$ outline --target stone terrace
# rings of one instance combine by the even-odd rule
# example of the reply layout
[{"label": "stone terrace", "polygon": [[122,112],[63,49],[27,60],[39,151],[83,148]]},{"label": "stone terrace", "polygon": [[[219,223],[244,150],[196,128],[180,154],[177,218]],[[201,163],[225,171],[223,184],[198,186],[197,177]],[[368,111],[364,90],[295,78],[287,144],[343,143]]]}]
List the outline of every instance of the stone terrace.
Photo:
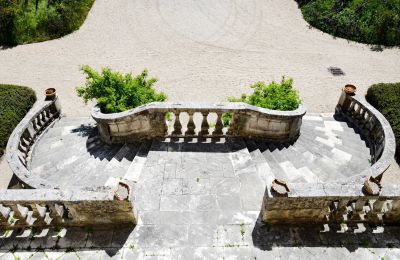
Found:
[{"label": "stone terrace", "polygon": [[[322,226],[270,226],[262,223],[259,215],[266,184],[266,171],[272,171],[281,177],[300,182],[323,181],[331,182],[339,178],[352,178],[351,173],[360,171],[369,166],[370,151],[360,136],[345,121],[335,120],[331,114],[314,114],[304,116],[300,138],[293,144],[262,143],[239,138],[231,139],[175,140],[165,139],[120,145],[106,145],[99,141],[94,123],[88,118],[62,118],[44,134],[34,147],[31,166],[34,172],[60,188],[76,186],[91,186],[106,185],[119,178],[129,180],[133,185],[134,202],[139,218],[137,227],[111,230],[71,229],[53,230],[40,234],[13,234],[8,238],[2,240],[0,257],[40,258],[45,257],[67,259],[97,258],[134,259],[224,259],[306,258],[324,256],[335,258],[347,256],[349,252],[361,258],[398,257],[398,250],[390,249],[399,246],[400,229],[395,227],[385,228],[385,232],[362,225],[351,232],[341,233],[328,229],[321,233]],[[15,254],[2,254],[10,249]]]}]

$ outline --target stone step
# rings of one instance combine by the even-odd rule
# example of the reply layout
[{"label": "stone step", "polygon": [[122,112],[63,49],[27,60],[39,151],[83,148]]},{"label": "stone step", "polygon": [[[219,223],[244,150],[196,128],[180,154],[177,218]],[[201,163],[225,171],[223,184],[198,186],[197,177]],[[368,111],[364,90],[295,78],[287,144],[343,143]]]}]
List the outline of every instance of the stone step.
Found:
[{"label": "stone step", "polygon": [[108,172],[108,175],[113,177],[114,178],[123,178],[133,161],[140,148],[141,144],[142,143],[133,143],[129,144],[125,143],[115,155],[107,164],[104,168],[104,170]]},{"label": "stone step", "polygon": [[[313,151],[312,153],[318,157],[321,155],[331,159],[333,163],[337,165],[339,168],[343,169],[346,173],[345,175],[353,170],[359,171],[359,170],[364,168],[369,161],[369,150],[364,147],[364,149],[360,147],[358,150],[350,149],[348,147],[340,145],[336,145],[332,148],[316,140],[311,138],[305,137],[297,142],[294,146],[298,149],[303,149],[303,152],[307,151]],[[349,167],[343,167],[344,165]],[[318,149],[318,151],[315,150]]]},{"label": "stone step", "polygon": [[138,181],[143,168],[146,162],[149,151],[152,146],[153,142],[151,141],[144,141],[141,145],[136,155],[125,174],[123,178],[124,179],[130,182],[136,182]]}]

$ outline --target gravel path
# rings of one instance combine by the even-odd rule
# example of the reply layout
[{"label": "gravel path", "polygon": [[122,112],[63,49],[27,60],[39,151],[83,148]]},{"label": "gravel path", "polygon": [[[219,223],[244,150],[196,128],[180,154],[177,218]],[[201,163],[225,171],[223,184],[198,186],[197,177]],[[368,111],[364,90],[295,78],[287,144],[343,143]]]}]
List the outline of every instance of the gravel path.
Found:
[{"label": "gravel path", "polygon": [[[120,71],[137,73],[147,67],[152,75],[157,75],[160,79],[156,87],[166,92],[172,101],[221,101],[232,95],[238,96],[243,92],[250,91],[247,87],[250,83],[260,80],[279,80],[283,74],[293,77],[308,110],[314,112],[332,112],[338,99],[341,87],[346,83],[353,83],[358,86],[360,92],[364,92],[371,83],[400,81],[400,49],[386,49],[381,52],[371,51],[370,46],[334,38],[315,29],[310,29],[303,19],[295,1],[291,0],[171,0],[120,0],[116,1],[96,0],[88,18],[80,30],[61,39],[0,50],[0,82],[27,85],[42,93],[45,88],[56,87],[59,93],[66,114],[70,116],[87,116],[92,105],[85,106],[75,94],[74,88],[85,81],[79,67],[84,63],[99,69],[105,65]],[[333,76],[326,69],[331,66],[339,67],[345,72],[345,76]]]}]

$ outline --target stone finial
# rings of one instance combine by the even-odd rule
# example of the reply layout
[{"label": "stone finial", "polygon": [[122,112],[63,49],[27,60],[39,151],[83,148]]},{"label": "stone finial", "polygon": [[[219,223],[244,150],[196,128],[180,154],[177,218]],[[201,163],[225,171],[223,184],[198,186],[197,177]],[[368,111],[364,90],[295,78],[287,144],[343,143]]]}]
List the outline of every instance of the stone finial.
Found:
[{"label": "stone finial", "polygon": [[272,191],[276,193],[279,196],[287,196],[290,191],[290,189],[285,181],[277,179],[274,179],[272,183],[272,188],[271,186]]},{"label": "stone finial", "polygon": [[363,185],[365,192],[369,195],[379,195],[381,189],[381,185],[378,180],[372,177],[373,176],[368,176],[370,177],[367,177],[364,183],[364,187]]}]

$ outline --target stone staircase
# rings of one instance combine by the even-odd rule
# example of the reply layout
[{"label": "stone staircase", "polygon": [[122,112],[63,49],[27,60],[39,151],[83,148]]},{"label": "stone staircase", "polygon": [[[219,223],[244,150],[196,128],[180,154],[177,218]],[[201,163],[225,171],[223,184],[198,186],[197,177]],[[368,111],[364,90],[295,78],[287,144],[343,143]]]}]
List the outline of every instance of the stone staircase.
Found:
[{"label": "stone staircase", "polygon": [[119,144],[111,145],[105,144],[99,140],[94,122],[88,118],[69,118],[63,117],[57,123],[44,134],[33,150],[31,165],[32,173],[44,178],[53,183],[59,183],[62,187],[75,186],[102,186],[106,185],[110,177],[130,180],[134,180],[147,153],[150,147],[151,142],[140,142],[125,144]]},{"label": "stone staircase", "polygon": [[297,141],[291,144],[287,143],[276,143],[250,140],[246,140],[247,146],[253,158],[264,158],[270,169],[277,178],[293,182],[330,182],[341,181],[352,178],[370,165],[370,152],[365,142],[352,126],[338,118],[336,119],[330,114],[322,116],[318,114],[305,116],[303,119],[301,134]]},{"label": "stone staircase", "polygon": [[[100,141],[94,121],[88,118],[62,118],[43,135],[33,148],[32,159],[29,166],[33,174],[43,178],[63,188],[71,186],[105,186],[118,179],[124,179],[130,182],[137,182],[143,170],[153,166],[164,167],[157,171],[163,171],[166,177],[181,178],[193,177],[193,179],[213,176],[218,177],[228,177],[236,176],[244,169],[255,167],[260,179],[265,183],[267,175],[292,182],[332,182],[352,178],[370,165],[370,152],[365,142],[353,128],[339,118],[334,119],[332,114],[324,115],[312,114],[304,117],[300,136],[295,143],[278,143],[255,140],[246,140],[239,138],[215,141],[207,140],[203,142],[196,141],[190,142],[157,140],[123,144],[108,145]],[[184,164],[188,159],[191,164]],[[221,155],[229,153],[230,157]],[[206,167],[209,163],[213,167]]]}]

